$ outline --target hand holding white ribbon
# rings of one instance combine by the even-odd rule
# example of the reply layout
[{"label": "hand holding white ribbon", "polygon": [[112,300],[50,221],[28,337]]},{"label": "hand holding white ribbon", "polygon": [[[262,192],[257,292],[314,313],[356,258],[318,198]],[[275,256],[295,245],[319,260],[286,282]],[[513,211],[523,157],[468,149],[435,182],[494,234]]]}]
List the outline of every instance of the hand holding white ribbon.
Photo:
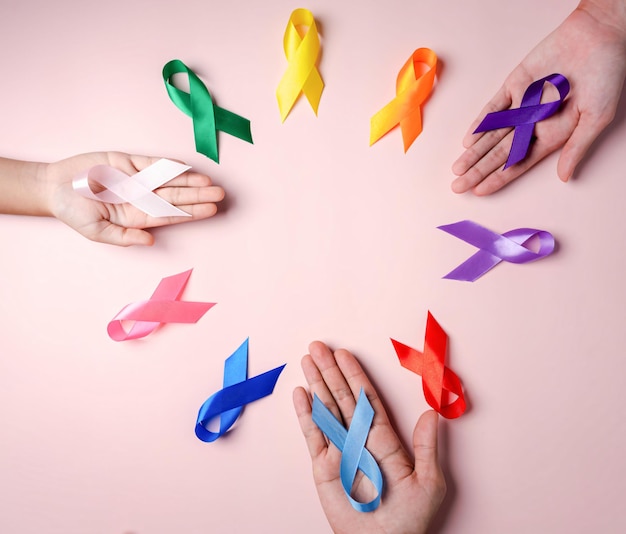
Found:
[{"label": "hand holding white ribbon", "polygon": [[[152,217],[164,217],[177,216],[190,217],[190,214],[172,205],[153,192],[156,189],[192,167],[166,159],[162,159],[130,177],[114,167],[106,165],[95,166],[88,170],[85,175],[73,180],[72,185],[75,191],[87,198],[113,204],[130,203],[138,209]],[[105,188],[102,192],[94,192],[89,183],[96,183]]]}]

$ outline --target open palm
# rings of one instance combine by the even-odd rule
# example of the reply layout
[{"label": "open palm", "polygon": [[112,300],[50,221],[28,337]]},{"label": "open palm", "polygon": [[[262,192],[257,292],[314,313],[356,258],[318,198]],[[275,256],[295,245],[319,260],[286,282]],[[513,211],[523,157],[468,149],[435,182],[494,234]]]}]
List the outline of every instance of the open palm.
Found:
[{"label": "open palm", "polygon": [[[453,165],[452,170],[458,176],[452,183],[453,191],[460,193],[471,190],[478,195],[490,194],[502,188],[552,152],[563,146],[556,171],[562,181],[567,181],[595,139],[614,118],[626,75],[626,20],[623,26],[611,23],[608,12],[601,21],[593,11],[579,7],[553,32],[536,47],[530,53],[510,75],[493,99],[485,106],[464,137],[463,144],[466,150]],[[570,81],[571,91],[560,112],[535,125],[536,140],[532,146],[527,157],[519,163],[503,170],[512,142],[513,130],[501,129],[479,134],[472,133],[487,113],[519,106],[522,97],[529,84],[552,73],[561,73]],[[556,90],[547,84],[543,95],[549,100],[555,100]]]},{"label": "open palm", "polygon": [[46,184],[51,211],[54,216],[91,240],[123,246],[134,245],[151,245],[155,239],[144,229],[208,218],[217,212],[216,203],[224,198],[224,189],[212,185],[209,176],[193,172],[185,172],[154,191],[168,202],[189,213],[191,217],[151,217],[130,204],[108,204],[82,197],[73,190],[72,181],[77,175],[96,165],[108,165],[116,168],[129,175],[134,174],[154,163],[161,158],[131,155],[119,152],[96,152],[76,156],[57,162],[48,164],[45,168],[46,175],[43,180]]},{"label": "open palm", "polygon": [[[431,410],[423,414],[416,425],[413,436],[414,459],[406,452],[391,424],[384,407],[374,388],[355,357],[345,349],[333,352],[321,342],[313,342],[309,348],[310,353],[302,359],[302,367],[310,392],[298,387],[294,392],[294,407],[312,459],[313,475],[320,501],[330,525],[335,533],[424,533],[445,496],[445,483],[437,458],[437,433],[438,415]],[[340,478],[341,452],[333,445],[328,443],[324,435],[311,419],[311,398],[315,393],[343,425],[348,428],[362,387],[375,412],[374,418],[366,446],[378,463],[382,471],[385,485],[380,506],[372,512],[357,512],[346,498]],[[353,496],[361,501],[368,501],[375,497],[375,488],[360,472],[353,489]]]}]

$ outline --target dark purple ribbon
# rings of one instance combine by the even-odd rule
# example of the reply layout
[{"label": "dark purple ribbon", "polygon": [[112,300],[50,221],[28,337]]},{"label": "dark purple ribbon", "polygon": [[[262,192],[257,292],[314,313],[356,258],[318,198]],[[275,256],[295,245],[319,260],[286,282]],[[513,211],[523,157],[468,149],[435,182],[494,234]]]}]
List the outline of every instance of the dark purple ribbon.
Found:
[{"label": "dark purple ribbon", "polygon": [[[503,110],[487,114],[474,133],[484,132],[501,128],[515,127],[512,145],[504,169],[508,168],[526,157],[532,139],[535,123],[545,119],[557,112],[570,89],[569,81],[562,75],[555,73],[531,83],[524,93],[521,103],[520,108]],[[558,90],[560,98],[552,102],[541,104],[541,98],[545,82],[551,82]]]},{"label": "dark purple ribbon", "polygon": [[[442,278],[473,282],[502,261],[520,264],[538,260],[553,252],[555,245],[554,237],[549,232],[530,228],[519,228],[500,234],[496,233],[469,220],[465,220],[456,223],[440,226],[438,228],[466,242],[481,249],[463,263]],[[523,246],[534,237],[539,237],[539,249],[536,253]]]}]

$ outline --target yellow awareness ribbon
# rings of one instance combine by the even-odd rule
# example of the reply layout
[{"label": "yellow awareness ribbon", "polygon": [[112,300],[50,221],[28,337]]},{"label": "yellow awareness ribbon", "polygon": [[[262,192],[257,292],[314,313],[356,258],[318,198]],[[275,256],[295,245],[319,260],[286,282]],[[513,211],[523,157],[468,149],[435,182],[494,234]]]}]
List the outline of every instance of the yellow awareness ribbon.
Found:
[{"label": "yellow awareness ribbon", "polygon": [[[399,124],[401,129],[405,154],[422,130],[422,118],[421,107],[430,94],[432,90],[436,73],[437,59],[435,52],[427,48],[418,48],[410,57],[399,72],[396,83],[396,97],[371,118],[370,137],[370,146],[394,128]],[[419,70],[415,67],[422,63],[427,70]]]},{"label": "yellow awareness ribbon", "polygon": [[287,69],[279,83],[276,94],[282,121],[286,119],[293,106],[301,94],[305,95],[316,115],[324,85],[323,81],[316,65],[320,52],[320,41],[314,17],[309,10],[300,8],[293,11],[288,22],[283,41],[284,50],[288,63]]}]

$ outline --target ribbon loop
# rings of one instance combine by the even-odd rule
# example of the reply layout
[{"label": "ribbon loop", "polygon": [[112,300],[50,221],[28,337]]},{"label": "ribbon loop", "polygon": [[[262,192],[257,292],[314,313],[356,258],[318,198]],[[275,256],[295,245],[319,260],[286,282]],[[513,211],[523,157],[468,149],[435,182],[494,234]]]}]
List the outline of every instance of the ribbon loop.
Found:
[{"label": "ribbon loop", "polygon": [[[278,86],[276,94],[282,122],[285,120],[300,95],[304,94],[315,113],[317,115],[320,100],[324,84],[316,65],[320,54],[320,40],[314,17],[309,10],[300,8],[293,11],[290,17],[284,34],[283,45],[288,66]],[[306,31],[302,36],[297,30],[306,26]]]},{"label": "ribbon loop", "polygon": [[[552,253],[555,247],[555,240],[550,232],[529,228],[521,228],[498,234],[471,221],[465,220],[452,224],[439,226],[438,228],[480,249],[471,257],[448,274],[443,278],[465,281],[474,281],[483,275],[502,261],[520,264],[542,259]],[[539,238],[539,252],[534,252],[524,246],[534,238]]]},{"label": "ribbon loop", "polygon": [[[271,394],[280,375],[286,364],[251,378],[247,378],[248,348],[248,339],[246,339],[234,353],[225,361],[224,368],[223,388],[207,399],[202,405],[198,414],[195,430],[196,435],[202,442],[214,442],[228,431],[239,417],[245,405]],[[219,430],[215,432],[206,429],[207,425],[216,417],[220,419]]]},{"label": "ribbon loop", "polygon": [[[191,217],[188,213],[172,205],[156,194],[152,192],[174,178],[190,169],[189,166],[165,159],[161,159],[139,172],[131,176],[113,167],[106,165],[98,165],[93,167],[81,176],[72,181],[73,189],[84,197],[106,203],[114,204],[129,203],[146,214],[153,217],[161,217],[178,216]],[[91,182],[99,185],[105,189],[96,193],[91,186]]]},{"label": "ribbon loop", "polygon": [[[218,163],[219,159],[217,131],[221,131],[250,143],[253,143],[252,139],[249,120],[215,105],[207,88],[197,75],[180,60],[175,59],[168,62],[163,68],[162,74],[169,97],[179,109],[192,118],[196,150]],[[189,82],[189,93],[179,89],[173,85],[172,79],[175,74],[186,74]]]},{"label": "ribbon loop", "polygon": [[[447,351],[447,335],[429,311],[428,313],[423,353],[391,338],[391,340],[397,355],[402,366],[421,376],[424,395],[427,402],[430,406],[444,417],[449,418],[456,418],[462,415],[466,409],[466,402],[461,382],[457,375],[444,364]],[[457,397],[453,402],[447,402],[450,393]]]},{"label": "ribbon loop", "polygon": [[[341,451],[340,476],[344,491],[354,509],[361,512],[373,511],[379,506],[383,488],[383,477],[379,466],[374,458],[365,445],[372,423],[374,415],[374,411],[362,388],[361,389],[349,430],[345,429],[342,425],[316,395],[314,395],[312,410],[312,419],[319,428],[336,447]],[[370,501],[365,503],[357,501],[351,496],[352,488],[358,470],[361,470],[372,483],[377,493],[376,497]]]},{"label": "ribbon loop", "polygon": [[[107,329],[109,337],[115,341],[123,341],[145,337],[151,333],[164,323],[196,323],[215,303],[180,301],[181,296],[191,274],[192,269],[172,276],[163,278],[149,300],[130,304],[123,308],[109,323]],[[128,332],[124,329],[123,321],[136,321]]]},{"label": "ribbon loop", "polygon": [[[396,83],[396,97],[371,118],[370,133],[370,146],[398,125],[401,129],[405,154],[422,130],[422,116],[421,107],[431,93],[436,75],[437,59],[435,52],[427,48],[418,48],[410,57],[399,72]],[[419,64],[423,64],[427,69],[423,74],[419,74],[420,70],[415,67]]]},{"label": "ribbon loop", "polygon": [[[512,145],[504,169],[505,169],[524,159],[528,152],[536,123],[549,117],[556,113],[569,92],[570,88],[569,82],[563,75],[555,73],[530,83],[524,94],[519,108],[488,113],[473,133],[478,133],[501,128],[514,127],[514,133]],[[544,86],[547,82],[553,84],[559,92],[559,98],[555,101],[541,104],[541,99]]]}]

